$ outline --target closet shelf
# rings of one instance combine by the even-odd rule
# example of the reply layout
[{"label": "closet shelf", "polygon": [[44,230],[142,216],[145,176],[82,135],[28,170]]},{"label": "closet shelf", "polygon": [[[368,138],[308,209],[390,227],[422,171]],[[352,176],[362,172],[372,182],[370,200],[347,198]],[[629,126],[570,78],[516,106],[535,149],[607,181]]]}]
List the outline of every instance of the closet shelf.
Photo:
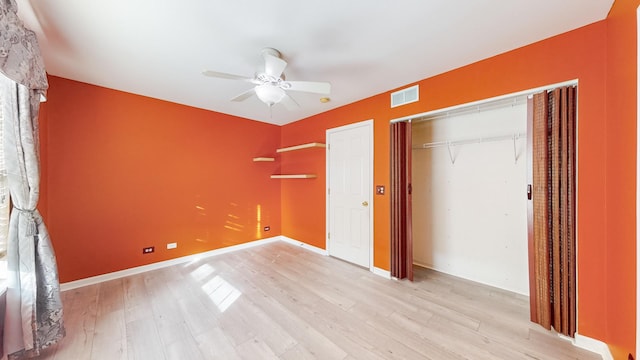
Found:
[{"label": "closet shelf", "polygon": [[252,159],[254,160],[252,161],[257,162],[271,162],[275,161],[275,158],[271,157],[257,157]]},{"label": "closet shelf", "polygon": [[316,178],[316,174],[275,174],[270,176],[273,179],[301,179]]},{"label": "closet shelf", "polygon": [[512,140],[513,142],[514,158],[516,165],[518,160],[518,153],[516,145],[516,141],[521,138],[526,138],[526,133],[515,133],[512,135],[508,135],[488,137],[481,137],[470,139],[459,140],[453,141],[439,141],[435,142],[425,143],[420,147],[414,147],[413,150],[436,148],[436,147],[447,146],[451,162],[453,165],[455,162],[455,158],[451,150],[452,146],[456,146],[470,144],[499,141],[508,140]]},{"label": "closet shelf", "polygon": [[443,146],[454,146],[470,144],[489,142],[508,140],[516,140],[526,137],[526,133],[515,133],[511,135],[496,136],[490,137],[480,137],[476,138],[459,140],[449,141],[439,141],[435,142],[425,143],[417,149],[426,149]]},{"label": "closet shelf", "polygon": [[276,152],[280,153],[283,152],[293,151],[298,150],[310,148],[314,148],[318,147],[321,148],[325,148],[326,146],[327,145],[323,143],[314,142],[310,143],[309,143],[282,148],[277,149]]}]

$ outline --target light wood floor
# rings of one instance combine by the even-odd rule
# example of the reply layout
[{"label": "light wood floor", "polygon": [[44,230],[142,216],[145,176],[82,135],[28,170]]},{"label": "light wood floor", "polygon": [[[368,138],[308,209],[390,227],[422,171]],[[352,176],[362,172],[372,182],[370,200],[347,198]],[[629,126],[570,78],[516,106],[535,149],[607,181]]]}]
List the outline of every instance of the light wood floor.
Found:
[{"label": "light wood floor", "polygon": [[575,347],[559,337],[528,321],[528,301],[525,297],[424,269],[417,269],[415,282],[387,280],[360,268],[330,257],[325,257],[285,243],[279,242],[69,291],[63,293],[67,337],[59,344],[49,349],[39,358],[72,360],[81,359],[185,359],[374,359],[600,359],[596,355]]}]

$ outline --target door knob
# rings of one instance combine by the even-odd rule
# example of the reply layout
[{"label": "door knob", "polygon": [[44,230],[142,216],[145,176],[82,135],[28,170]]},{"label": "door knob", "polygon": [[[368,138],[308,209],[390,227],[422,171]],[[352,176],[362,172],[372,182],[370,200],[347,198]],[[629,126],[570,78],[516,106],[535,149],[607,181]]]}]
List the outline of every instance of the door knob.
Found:
[{"label": "door knob", "polygon": [[362,206],[367,207],[369,205],[367,201],[363,201],[362,204]]}]

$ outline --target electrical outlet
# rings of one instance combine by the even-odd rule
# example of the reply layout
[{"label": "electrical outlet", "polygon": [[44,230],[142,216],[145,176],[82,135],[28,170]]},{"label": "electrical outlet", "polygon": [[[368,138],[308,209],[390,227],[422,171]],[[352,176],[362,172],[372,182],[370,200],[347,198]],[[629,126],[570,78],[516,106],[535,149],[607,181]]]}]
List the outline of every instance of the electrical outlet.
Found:
[{"label": "electrical outlet", "polygon": [[166,249],[173,249],[177,248],[177,243],[173,242],[175,243],[168,243],[166,247],[168,248]]},{"label": "electrical outlet", "polygon": [[264,229],[264,231],[270,231],[270,226],[265,226]]},{"label": "electrical outlet", "polygon": [[147,254],[152,253],[154,252],[154,248],[152,245],[151,247],[147,247],[143,248],[143,254]]}]

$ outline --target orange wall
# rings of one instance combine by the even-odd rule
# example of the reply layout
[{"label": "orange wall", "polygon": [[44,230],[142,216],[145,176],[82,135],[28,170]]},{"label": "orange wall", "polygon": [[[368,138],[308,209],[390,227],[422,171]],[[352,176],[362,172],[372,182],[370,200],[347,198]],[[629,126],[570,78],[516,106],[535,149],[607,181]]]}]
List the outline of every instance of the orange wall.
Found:
[{"label": "orange wall", "polygon": [[[273,153],[279,142],[280,127],[80,83],[56,77],[49,77],[50,87],[41,118],[45,177],[43,211],[57,255],[61,282],[66,282],[280,234],[280,184],[268,178],[276,165],[272,163],[252,163],[252,157]],[[142,247],[155,246],[155,253],[142,256]],[[167,250],[165,245],[170,242],[178,242],[178,249]],[[260,230],[266,225],[272,226],[270,233]]]},{"label": "orange wall", "polygon": [[[326,129],[363,120],[374,119],[375,144],[374,153],[374,184],[389,186],[389,120],[396,118],[579,78],[578,161],[578,182],[579,310],[579,334],[599,339],[606,339],[606,317],[604,312],[609,298],[607,294],[606,259],[603,255],[607,251],[605,220],[605,175],[602,170],[605,159],[605,102],[607,22],[603,21],[418,82],[421,90],[419,102],[394,109],[389,109],[389,92],[284,126],[282,130],[282,145],[324,140]],[[324,248],[325,216],[324,178],[319,177],[317,181],[297,182],[283,182],[282,194],[283,234]],[[374,265],[389,270],[389,196],[375,196],[374,209]],[[306,159],[313,163],[304,165],[319,170],[324,169],[324,155]]]},{"label": "orange wall", "polygon": [[625,359],[635,346],[636,334],[635,328],[636,308],[636,195],[636,149],[637,55],[636,9],[640,4],[639,0],[617,0],[608,16],[607,64],[606,185],[607,275],[606,341],[617,359]]}]

